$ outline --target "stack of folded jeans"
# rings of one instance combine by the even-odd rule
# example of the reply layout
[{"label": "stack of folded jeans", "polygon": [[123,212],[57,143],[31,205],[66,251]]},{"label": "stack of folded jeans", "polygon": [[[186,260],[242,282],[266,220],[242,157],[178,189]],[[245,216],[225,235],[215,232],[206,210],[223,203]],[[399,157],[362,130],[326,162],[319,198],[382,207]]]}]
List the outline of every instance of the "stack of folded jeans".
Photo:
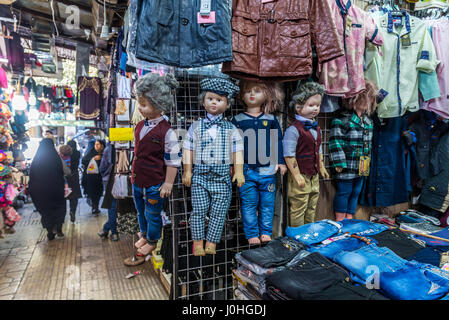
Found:
[{"label": "stack of folded jeans", "polygon": [[432,300],[439,299],[449,293],[449,274],[431,265],[421,263],[414,261],[408,261],[403,259],[397,255],[387,247],[379,247],[375,244],[371,244],[351,252],[343,251],[334,256],[335,261],[346,269],[350,271],[352,279],[362,285],[371,283],[379,288],[384,295],[392,299],[407,300]]},{"label": "stack of folded jeans", "polygon": [[425,245],[418,242],[412,238],[407,234],[398,229],[391,230],[387,230],[375,235],[371,236],[376,242],[379,247],[386,247],[390,249],[400,257],[406,259],[414,255],[421,250],[425,248]]},{"label": "stack of folded jeans", "polygon": [[356,286],[349,283],[350,280],[348,272],[341,267],[327,259],[319,253],[315,252],[308,255],[293,265],[281,271],[275,272],[267,277],[267,292],[266,297],[275,300],[346,300],[373,299],[386,299],[374,290],[370,290],[362,286]]},{"label": "stack of folded jeans", "polygon": [[[250,287],[257,291],[262,296],[266,290],[265,284],[266,276],[276,271],[283,270],[289,263],[293,263],[298,260],[298,256],[302,257],[309,252],[304,251],[305,245],[299,242],[289,239],[286,237],[278,237],[269,242],[266,246],[255,249],[243,251],[243,252],[236,254],[235,259],[240,265],[234,272],[235,276],[242,280]],[[240,288],[240,291],[245,290],[245,288]]]}]

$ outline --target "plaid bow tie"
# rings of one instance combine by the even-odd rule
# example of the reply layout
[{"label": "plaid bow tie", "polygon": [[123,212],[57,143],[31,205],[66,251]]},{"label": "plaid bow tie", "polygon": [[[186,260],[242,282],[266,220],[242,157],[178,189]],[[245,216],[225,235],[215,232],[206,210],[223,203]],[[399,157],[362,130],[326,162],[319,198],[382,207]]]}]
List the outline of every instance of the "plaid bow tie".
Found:
[{"label": "plaid bow tie", "polygon": [[207,121],[209,122],[204,121],[204,125],[206,129],[210,129],[211,127],[215,125],[220,126],[222,125],[222,121],[223,119],[224,118],[221,117],[217,118],[212,121]]},{"label": "plaid bow tie", "polygon": [[306,130],[310,130],[312,128],[316,129],[318,125],[318,122],[316,121],[312,123],[311,121],[306,121],[304,124],[304,126]]}]

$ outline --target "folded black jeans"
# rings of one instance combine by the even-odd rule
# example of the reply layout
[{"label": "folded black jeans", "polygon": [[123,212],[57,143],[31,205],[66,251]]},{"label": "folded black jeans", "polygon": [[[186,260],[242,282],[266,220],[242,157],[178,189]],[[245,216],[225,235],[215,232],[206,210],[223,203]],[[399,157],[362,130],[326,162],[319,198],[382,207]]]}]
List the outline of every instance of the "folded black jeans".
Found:
[{"label": "folded black jeans", "polygon": [[319,253],[315,252],[298,261],[295,265],[288,267],[284,270],[273,273],[267,277],[267,287],[275,287],[292,299],[297,300],[310,300],[326,289],[342,281],[349,281],[349,275],[346,270],[327,259]]},{"label": "folded black jeans", "polygon": [[282,266],[286,265],[289,262],[302,250],[305,249],[305,245],[297,241],[289,239],[286,237],[278,237],[269,242],[266,246],[260,248],[243,251],[241,254],[243,258],[260,266],[264,268],[270,268]]},{"label": "folded black jeans", "polygon": [[378,242],[377,247],[387,247],[395,253],[401,258],[406,259],[414,255],[419,251],[425,248],[417,242],[409,238],[407,234],[397,228],[392,230],[387,230],[375,235],[369,237],[374,239]]}]

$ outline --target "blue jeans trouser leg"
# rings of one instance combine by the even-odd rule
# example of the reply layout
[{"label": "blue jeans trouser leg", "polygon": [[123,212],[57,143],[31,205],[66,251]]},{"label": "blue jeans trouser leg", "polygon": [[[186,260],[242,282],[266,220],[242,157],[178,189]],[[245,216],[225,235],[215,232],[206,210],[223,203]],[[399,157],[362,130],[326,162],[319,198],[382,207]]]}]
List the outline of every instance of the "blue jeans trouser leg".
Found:
[{"label": "blue jeans trouser leg", "polygon": [[363,177],[359,177],[352,179],[337,179],[337,191],[333,201],[334,206],[334,210],[337,212],[351,214],[355,214],[356,209],[359,196],[361,192],[363,184]]},{"label": "blue jeans trouser leg", "polygon": [[259,200],[257,181],[250,178],[252,177],[245,172],[245,184],[239,189],[241,201],[241,205],[243,224],[244,231],[246,239],[255,238],[259,237],[259,230],[258,225],[257,212]]},{"label": "blue jeans trouser leg", "polygon": [[[140,188],[134,185],[133,188],[133,194],[136,205],[136,209],[138,210],[138,218],[140,230],[143,234],[146,234],[149,243],[156,243],[160,239],[162,230],[162,218],[160,214],[163,208],[165,199],[160,197],[160,193],[159,189],[161,185],[160,184],[146,188]],[[144,189],[145,191],[145,198],[144,195]]]},{"label": "blue jeans trouser leg", "polygon": [[111,208],[109,209],[108,210],[108,219],[106,222],[103,227],[103,231],[107,234],[110,230],[112,234],[117,234],[117,215],[116,208],[117,200],[113,199],[111,204]]},{"label": "blue jeans trouser leg", "polygon": [[246,167],[244,171],[245,177],[245,184],[239,189],[242,205],[242,214],[245,237],[248,239],[258,237],[263,234],[271,236],[272,232],[272,227],[274,212],[274,208],[276,185],[276,179],[275,175],[262,175],[257,171],[258,169],[253,170]]},{"label": "blue jeans trouser leg", "polygon": [[275,175],[269,175],[265,176],[260,176],[259,191],[259,213],[258,217],[260,234],[263,235],[267,235],[271,237],[272,233],[273,220],[274,216],[275,203],[276,189],[276,179]]}]

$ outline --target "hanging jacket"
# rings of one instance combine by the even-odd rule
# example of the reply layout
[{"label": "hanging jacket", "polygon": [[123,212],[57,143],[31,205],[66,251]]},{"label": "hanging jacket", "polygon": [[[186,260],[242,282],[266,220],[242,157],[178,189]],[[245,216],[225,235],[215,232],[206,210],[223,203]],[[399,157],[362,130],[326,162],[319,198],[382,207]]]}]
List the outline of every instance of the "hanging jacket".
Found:
[{"label": "hanging jacket", "polygon": [[233,61],[224,63],[221,71],[235,77],[251,79],[264,78],[287,81],[308,77],[312,74],[312,43],[314,44],[318,57],[318,62],[321,64],[344,55],[342,41],[337,32],[328,0],[280,0],[264,3],[260,0],[234,0],[233,4],[232,31]]},{"label": "hanging jacket", "polygon": [[215,12],[215,23],[198,23],[201,0],[184,1],[178,0],[163,1],[157,0],[141,0],[138,4],[138,26],[136,44],[136,57],[145,61],[186,68],[210,65],[232,60],[231,29],[230,25],[231,13],[231,0],[211,0],[211,12]]},{"label": "hanging jacket", "polygon": [[449,132],[440,138],[437,148],[439,167],[439,172],[426,180],[420,197],[420,203],[431,208],[443,213],[448,209],[449,205]]}]

